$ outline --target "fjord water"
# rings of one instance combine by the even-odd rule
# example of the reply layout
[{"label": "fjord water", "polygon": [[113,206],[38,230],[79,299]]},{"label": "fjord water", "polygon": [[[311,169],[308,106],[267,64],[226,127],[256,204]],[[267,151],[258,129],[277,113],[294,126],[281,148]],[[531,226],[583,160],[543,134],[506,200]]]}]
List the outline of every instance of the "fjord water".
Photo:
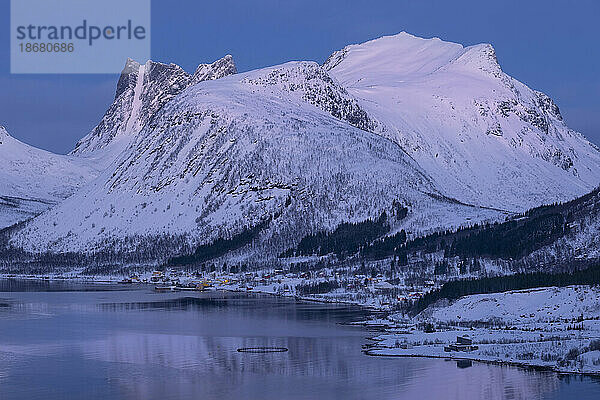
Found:
[{"label": "fjord water", "polygon": [[[0,399],[7,399],[359,399],[600,399],[600,382],[591,378],[560,376],[556,374],[476,363],[467,368],[458,368],[456,362],[421,358],[376,358],[361,354],[361,346],[375,333],[341,324],[366,317],[366,311],[352,306],[297,302],[276,297],[226,293],[154,293],[149,287],[0,280]],[[285,353],[257,354],[238,353],[238,347],[281,346],[290,349]]]}]

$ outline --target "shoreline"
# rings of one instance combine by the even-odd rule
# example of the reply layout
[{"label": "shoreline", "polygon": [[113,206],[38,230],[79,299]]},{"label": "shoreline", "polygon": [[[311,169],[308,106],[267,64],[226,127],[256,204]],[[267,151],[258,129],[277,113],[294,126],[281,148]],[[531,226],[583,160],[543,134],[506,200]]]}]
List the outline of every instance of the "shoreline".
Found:
[{"label": "shoreline", "polygon": [[531,370],[541,372],[545,372],[554,373],[562,375],[577,375],[600,378],[600,372],[583,372],[557,369],[551,366],[546,366],[521,362],[483,359],[474,357],[461,357],[453,355],[444,356],[440,355],[414,354],[390,354],[374,353],[375,349],[362,350],[365,355],[373,357],[386,357],[409,358],[422,358],[456,360],[465,360],[482,363],[500,366],[506,366],[515,367],[527,370]]},{"label": "shoreline", "polygon": [[530,364],[508,361],[489,360],[470,357],[460,357],[449,355],[448,356],[434,355],[406,354],[408,355],[396,354],[381,354],[373,353],[372,350],[364,350],[362,351],[366,356],[377,357],[415,358],[443,359],[455,361],[458,360],[464,360],[488,364],[500,366],[506,366],[515,367],[528,370],[532,370],[540,372],[544,372],[555,373],[565,375],[580,375],[596,377],[600,377],[600,373],[593,373],[570,371],[564,371],[553,369],[552,367]]},{"label": "shoreline", "polygon": [[[372,304],[364,304],[357,302],[329,298],[303,296],[292,294],[287,295],[265,290],[258,289],[246,290],[238,288],[216,287],[212,286],[210,289],[200,290],[173,290],[173,292],[182,292],[201,293],[211,291],[224,291],[234,293],[244,293],[269,295],[284,298],[290,298],[298,301],[302,301],[329,304],[342,304],[355,306],[369,310],[384,313],[389,313],[390,311]],[[59,277],[46,278],[42,276],[19,275],[9,276],[0,273],[0,279],[33,280],[33,281],[52,282],[87,283],[95,284],[118,285],[122,287],[145,285],[145,286],[156,287],[157,283],[139,282],[121,283],[122,277],[116,277],[113,279],[99,279],[80,277],[75,278]],[[169,290],[164,291],[169,292]]]},{"label": "shoreline", "polygon": [[[382,344],[387,340],[381,336],[393,336],[399,334],[394,331],[396,323],[386,317],[390,315],[390,311],[375,306],[371,304],[362,304],[355,302],[332,299],[315,298],[304,296],[282,294],[259,289],[243,290],[238,288],[213,287],[209,289],[200,291],[190,291],[194,293],[215,292],[219,291],[242,294],[266,295],[289,299],[300,302],[331,304],[340,304],[357,307],[369,312],[371,317],[377,317],[359,321],[352,321],[342,324],[352,326],[359,326],[364,328],[378,331],[379,336],[365,338],[373,342],[363,346],[362,353],[371,357],[390,357],[444,359],[449,360],[466,360],[500,366],[508,366],[530,370],[567,375],[575,375],[595,377],[600,377],[600,371],[581,371],[549,365],[542,365],[523,361],[492,359],[474,355],[470,357],[467,352],[463,355],[451,354],[429,354],[418,350],[411,346],[409,350],[390,347]],[[119,283],[120,276],[113,279],[102,278],[98,279],[82,277],[72,278],[48,278],[41,276],[12,276],[0,275],[0,279],[28,280],[32,281],[100,284],[123,288],[144,286],[150,288],[156,285],[152,283],[141,282],[129,283]],[[429,349],[427,345],[414,347],[425,347]]]},{"label": "shoreline", "polygon": [[[219,287],[209,289],[194,291],[196,290],[185,291],[187,290],[166,290],[163,292],[200,293],[223,291],[222,292],[236,293],[257,294],[289,299],[297,301],[327,304],[338,304],[358,307],[371,312],[385,313],[389,314],[389,310],[382,309],[370,304],[363,304],[356,302],[332,299],[314,298],[305,296],[293,295],[288,295],[254,289],[250,291],[241,289]],[[147,286],[152,288],[157,287],[155,283],[138,282],[132,283],[120,283],[117,277],[113,280],[102,279],[98,280],[94,279],[88,279],[80,277],[76,278],[52,278],[48,279],[40,276],[12,276],[0,275],[0,280],[5,279],[26,280],[48,282],[63,282],[84,284],[82,283],[96,284],[113,285],[125,288],[139,286]],[[364,322],[351,322],[347,325],[360,325]]]}]

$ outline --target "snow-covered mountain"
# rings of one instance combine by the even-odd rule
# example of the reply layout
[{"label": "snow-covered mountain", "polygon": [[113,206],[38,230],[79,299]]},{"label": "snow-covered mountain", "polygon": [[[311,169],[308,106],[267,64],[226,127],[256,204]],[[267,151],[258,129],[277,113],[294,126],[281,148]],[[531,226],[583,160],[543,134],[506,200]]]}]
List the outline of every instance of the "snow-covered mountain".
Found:
[{"label": "snow-covered mountain", "polygon": [[80,187],[94,178],[99,173],[92,164],[78,158],[53,154],[33,147],[23,143],[10,136],[4,127],[0,126],[0,229],[37,215],[71,195]]},{"label": "snow-covered mountain", "polygon": [[484,44],[467,47],[437,39],[422,39],[403,32],[397,35],[384,37],[361,44],[348,46],[330,56],[323,67],[356,98],[369,116],[379,122],[376,132],[398,143],[438,185],[445,194],[465,202],[514,211],[521,211],[540,204],[571,199],[590,191],[600,183],[600,149],[566,126],[558,108],[548,96],[533,90],[502,72],[492,45]]},{"label": "snow-covered mountain", "polygon": [[143,65],[128,59],[118,82],[115,99],[98,125],[87,136],[80,140],[70,156],[56,155],[24,144],[11,137],[4,128],[0,126],[0,228],[5,227],[32,217],[48,209],[68,197],[84,184],[89,182],[98,175],[100,171],[110,166],[152,116],[157,111],[172,98],[193,82],[216,79],[237,72],[232,57],[229,55],[211,64],[201,64],[194,75],[190,75],[174,64],[168,65],[150,61]]},{"label": "snow-covered mountain", "polygon": [[422,39],[403,33],[336,51],[322,66],[312,62],[292,62],[237,75],[231,55],[211,64],[200,65],[192,76],[177,66],[151,62],[141,65],[129,59],[118,83],[115,100],[98,126],[79,142],[72,155],[83,160],[103,158],[106,168],[99,177],[62,203],[25,225],[12,239],[13,244],[34,251],[61,251],[130,250],[139,242],[173,235],[192,246],[234,236],[260,226],[260,234],[252,238],[253,246],[268,257],[297,243],[305,234],[334,227],[343,222],[356,222],[379,217],[384,210],[392,217],[394,204],[409,208],[407,218],[391,219],[392,233],[405,228],[411,236],[481,221],[503,219],[507,213],[582,195],[600,183],[600,150],[566,126],[556,105],[546,96],[530,89],[502,72],[490,45],[465,47],[435,39]]},{"label": "snow-covered mountain", "polygon": [[190,84],[195,84],[202,81],[219,79],[226,76],[235,74],[237,73],[237,69],[231,55],[226,55],[226,56],[210,64],[200,64],[192,76]]},{"label": "snow-covered mountain", "polygon": [[397,225],[421,230],[460,225],[468,219],[479,220],[498,217],[497,211],[476,208],[447,200],[413,160],[394,142],[358,127],[368,123],[353,99],[315,63],[294,62],[278,66],[203,82],[190,86],[163,106],[151,119],[121,156],[118,164],[106,170],[101,177],[69,199],[29,224],[13,238],[13,242],[30,250],[64,250],[91,251],[109,246],[113,249],[120,247],[118,238],[159,236],[165,234],[187,235],[193,243],[205,243],[221,237],[228,238],[246,229],[269,223],[260,240],[279,252],[310,231],[333,228],[343,221],[359,221],[377,217],[385,210],[390,211],[394,201],[409,208],[409,215]]}]

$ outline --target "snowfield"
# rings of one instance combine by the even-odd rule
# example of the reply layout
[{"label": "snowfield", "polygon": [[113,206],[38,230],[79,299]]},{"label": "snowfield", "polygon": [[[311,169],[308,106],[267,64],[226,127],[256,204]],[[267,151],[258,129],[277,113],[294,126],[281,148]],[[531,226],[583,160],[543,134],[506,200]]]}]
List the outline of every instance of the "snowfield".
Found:
[{"label": "snowfield", "polygon": [[[369,346],[367,354],[385,356],[420,356],[465,359],[539,367],[556,371],[592,374],[600,374],[600,287],[580,286],[572,286],[561,288],[553,287],[491,294],[466,296],[447,306],[431,306],[411,321],[398,314],[388,320],[393,326],[388,333],[375,337],[375,343]],[[477,349],[470,351],[448,351],[443,348],[456,342],[458,336],[470,338]],[[424,329],[425,324],[430,324],[428,329]]]}]

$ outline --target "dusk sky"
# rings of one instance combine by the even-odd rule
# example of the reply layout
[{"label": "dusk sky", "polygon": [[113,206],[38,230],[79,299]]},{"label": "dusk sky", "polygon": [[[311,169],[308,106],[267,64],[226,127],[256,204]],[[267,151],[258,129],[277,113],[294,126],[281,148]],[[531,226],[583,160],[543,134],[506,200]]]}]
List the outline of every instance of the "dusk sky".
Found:
[{"label": "dusk sky", "polygon": [[[152,1],[152,60],[178,64],[189,72],[193,72],[198,63],[212,62],[226,54],[233,54],[239,72],[295,60],[313,60],[322,63],[330,53],[348,45],[403,31],[422,37],[435,37],[468,45],[486,42],[493,44],[503,70],[532,88],[545,92],[557,102],[569,126],[581,132],[594,142],[600,145],[600,54],[598,26],[600,15],[600,2],[596,0],[560,1],[543,0],[484,2],[474,0],[357,1],[330,0],[326,1],[223,1],[215,2],[193,1]],[[0,123],[15,137],[29,144],[58,153],[68,153],[75,143],[95,126],[114,97],[117,75],[11,75],[9,53],[9,0],[1,0],[0,13],[1,18],[0,85],[2,92],[0,99]]]}]

